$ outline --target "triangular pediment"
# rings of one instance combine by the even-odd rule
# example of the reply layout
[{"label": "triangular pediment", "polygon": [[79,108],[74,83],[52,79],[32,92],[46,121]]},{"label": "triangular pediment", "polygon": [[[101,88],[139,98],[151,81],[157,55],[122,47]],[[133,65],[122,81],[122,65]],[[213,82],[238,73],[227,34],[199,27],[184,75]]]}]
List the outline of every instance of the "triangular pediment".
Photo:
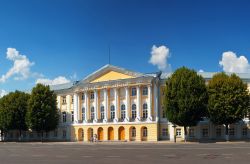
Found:
[{"label": "triangular pediment", "polygon": [[114,66],[112,65],[105,65],[105,66],[91,74],[81,81],[81,83],[93,83],[107,81],[117,80],[124,79],[134,78],[139,77],[144,75],[144,74],[132,71],[127,70],[123,68]]}]

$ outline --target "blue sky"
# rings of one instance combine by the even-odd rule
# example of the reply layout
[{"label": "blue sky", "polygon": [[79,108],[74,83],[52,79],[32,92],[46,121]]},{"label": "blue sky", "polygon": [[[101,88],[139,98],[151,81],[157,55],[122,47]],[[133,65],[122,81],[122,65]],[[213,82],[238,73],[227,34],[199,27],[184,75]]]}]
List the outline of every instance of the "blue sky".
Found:
[{"label": "blue sky", "polygon": [[[179,67],[186,66],[199,71],[200,69],[211,72],[217,71],[250,72],[249,62],[250,58],[250,1],[244,0],[196,0],[103,0],[0,0],[0,74],[2,81],[0,79],[0,90],[11,91],[16,89],[23,90],[28,90],[33,87],[38,79],[48,82],[61,76],[58,80],[79,80],[90,73],[108,63],[108,47],[111,46],[111,64],[140,72],[158,72],[159,62],[155,61],[155,65],[149,62],[152,55],[158,56],[160,60],[170,65],[167,70],[174,70]],[[18,66],[14,69],[14,61],[20,60],[28,65],[21,65],[20,71]],[[9,47],[9,54],[9,58],[6,54]],[[155,44],[155,50],[151,49]],[[18,55],[15,50],[19,51]]]}]

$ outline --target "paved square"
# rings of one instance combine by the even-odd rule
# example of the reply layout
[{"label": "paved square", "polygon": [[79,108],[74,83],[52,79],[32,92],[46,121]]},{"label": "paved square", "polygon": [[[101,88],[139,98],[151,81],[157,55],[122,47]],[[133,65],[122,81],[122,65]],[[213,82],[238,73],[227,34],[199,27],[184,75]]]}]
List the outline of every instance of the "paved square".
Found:
[{"label": "paved square", "polygon": [[71,143],[0,143],[0,164],[7,164],[18,163],[23,164],[30,163],[35,164],[45,163],[50,164],[58,163],[62,164],[87,163],[93,164],[97,163],[108,164],[112,163],[127,164],[146,164],[169,163],[173,164],[182,163],[188,164],[195,163],[213,164],[217,163],[222,164],[234,163],[241,164],[246,164],[250,163],[250,143],[242,143],[200,144],[196,143],[192,144],[188,143],[172,144],[158,142],[160,143],[97,143],[93,144]]}]

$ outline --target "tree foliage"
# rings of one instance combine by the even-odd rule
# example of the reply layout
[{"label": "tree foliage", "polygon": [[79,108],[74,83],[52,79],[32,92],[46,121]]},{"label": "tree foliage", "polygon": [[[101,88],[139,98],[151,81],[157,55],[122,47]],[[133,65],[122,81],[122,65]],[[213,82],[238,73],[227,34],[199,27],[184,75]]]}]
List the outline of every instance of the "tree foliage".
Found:
[{"label": "tree foliage", "polygon": [[233,74],[229,76],[224,73],[219,73],[215,75],[214,75],[208,84],[208,89],[209,97],[208,106],[209,116],[211,121],[216,124],[225,124],[226,126],[226,136],[228,133],[228,125],[239,121],[247,114],[247,110],[249,109],[249,94],[247,90],[247,84],[246,84],[235,74]]},{"label": "tree foliage", "polygon": [[56,129],[58,124],[59,115],[56,104],[56,96],[54,92],[50,90],[49,86],[45,86],[41,84],[37,84],[32,90],[31,96],[28,103],[27,122],[29,126],[31,129],[39,132],[44,131],[50,131]]},{"label": "tree foliage", "polygon": [[0,125],[2,130],[4,131],[15,130],[19,130],[19,134],[21,135],[21,131],[23,130],[27,130],[27,126],[25,120],[28,104],[29,94],[20,91],[16,91],[8,94],[1,98],[0,103]]},{"label": "tree foliage", "polygon": [[180,67],[182,68],[177,69],[166,82],[164,104],[166,112],[166,115],[169,121],[180,126],[184,126],[185,132],[185,136],[187,133],[186,127],[191,126],[195,126],[207,113],[207,106],[208,96],[204,79],[193,70],[191,70],[185,67]]}]

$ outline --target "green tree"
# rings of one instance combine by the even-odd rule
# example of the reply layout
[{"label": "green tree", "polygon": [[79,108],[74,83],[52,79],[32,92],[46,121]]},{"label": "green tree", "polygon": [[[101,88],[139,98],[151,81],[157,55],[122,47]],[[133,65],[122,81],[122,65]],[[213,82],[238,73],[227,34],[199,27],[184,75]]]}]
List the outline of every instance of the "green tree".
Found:
[{"label": "green tree", "polygon": [[41,84],[37,84],[32,90],[31,96],[28,103],[28,111],[26,116],[27,120],[27,124],[29,125],[29,128],[38,132],[42,132],[42,136],[44,131],[50,131],[56,129],[58,124],[59,115],[56,104],[56,96],[54,92],[50,90],[49,86],[45,86]]},{"label": "green tree", "polygon": [[204,79],[193,70],[191,70],[185,67],[181,67],[174,72],[168,79],[166,82],[164,104],[167,118],[172,123],[180,126],[184,126],[185,136],[185,141],[186,139],[187,131],[187,127],[194,126],[207,114],[207,106],[208,96]]},{"label": "green tree", "polygon": [[25,119],[28,104],[29,94],[20,91],[16,91],[8,94],[3,97],[0,102],[0,107],[1,111],[0,112],[1,116],[0,121],[3,126],[4,131],[13,130],[18,130],[19,132],[19,136],[21,136],[23,130],[27,130],[27,127]]},{"label": "green tree", "polygon": [[209,117],[212,122],[219,125],[224,124],[226,128],[226,140],[229,140],[228,131],[229,125],[237,122],[241,120],[242,120],[247,113],[248,108],[249,110],[249,94],[247,90],[247,84],[246,84],[235,74],[233,74],[229,76],[224,73],[219,73],[214,75],[208,84],[208,90],[209,98],[208,105]]}]

